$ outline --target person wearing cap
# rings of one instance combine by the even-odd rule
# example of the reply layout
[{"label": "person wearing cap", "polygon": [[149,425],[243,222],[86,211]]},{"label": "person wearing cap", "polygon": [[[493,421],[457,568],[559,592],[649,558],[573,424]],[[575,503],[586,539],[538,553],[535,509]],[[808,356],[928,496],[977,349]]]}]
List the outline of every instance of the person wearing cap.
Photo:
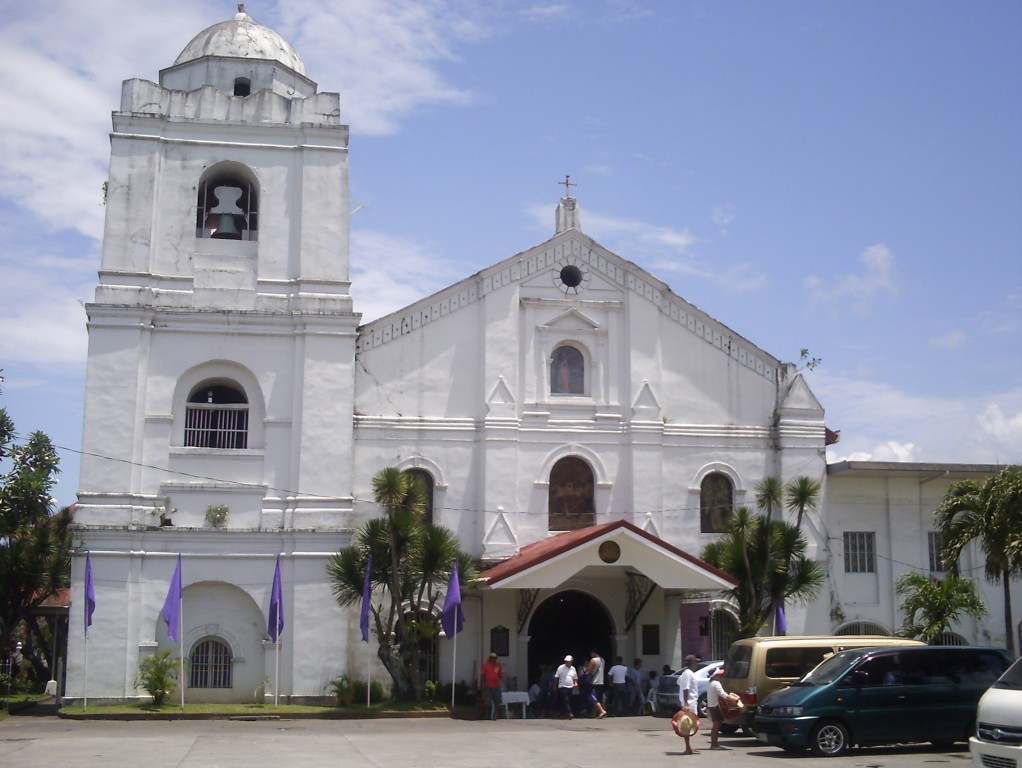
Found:
[{"label": "person wearing cap", "polygon": [[[695,678],[694,671],[699,662],[698,656],[690,654],[684,658],[684,669],[679,679],[679,697],[682,711],[688,711],[695,717],[698,711],[698,688]],[[685,754],[697,754],[700,750],[693,750],[690,743],[690,738],[687,734],[683,734],[686,745]]]},{"label": "person wearing cap", "polygon": [[710,736],[711,750],[724,750],[728,748],[719,745],[718,741],[720,729],[724,719],[720,706],[720,701],[727,696],[722,685],[721,680],[725,671],[723,667],[719,667],[711,678],[707,688],[707,711],[712,723]]},{"label": "person wearing cap", "polygon": [[503,672],[502,667],[495,652],[491,652],[482,666],[481,674],[483,691],[483,704],[484,712],[488,712],[491,720],[495,720],[501,704],[501,683]]},{"label": "person wearing cap", "polygon": [[567,655],[555,673],[558,685],[558,698],[563,712],[569,720],[574,719],[571,704],[572,696],[577,685],[578,675],[573,663],[572,655]]}]

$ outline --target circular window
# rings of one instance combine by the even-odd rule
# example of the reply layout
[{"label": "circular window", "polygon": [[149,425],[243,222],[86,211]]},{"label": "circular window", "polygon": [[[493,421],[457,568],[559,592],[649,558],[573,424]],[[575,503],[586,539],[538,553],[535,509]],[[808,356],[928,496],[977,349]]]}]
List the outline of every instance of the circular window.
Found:
[{"label": "circular window", "polygon": [[576,265],[565,265],[560,272],[560,280],[567,288],[574,288],[578,286],[582,283],[583,275],[582,271]]},{"label": "circular window", "polygon": [[611,564],[617,562],[621,553],[619,545],[613,541],[605,541],[599,546],[598,553],[601,560],[606,563]]}]

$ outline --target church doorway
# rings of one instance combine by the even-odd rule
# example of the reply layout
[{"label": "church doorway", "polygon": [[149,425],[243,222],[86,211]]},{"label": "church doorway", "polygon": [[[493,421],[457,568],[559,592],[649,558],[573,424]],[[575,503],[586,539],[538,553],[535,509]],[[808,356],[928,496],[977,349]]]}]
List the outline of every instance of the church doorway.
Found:
[{"label": "church doorway", "polygon": [[566,590],[552,595],[537,607],[529,624],[528,674],[530,684],[539,678],[539,668],[541,664],[550,665],[552,670],[561,664],[566,654],[573,655],[576,666],[583,659],[588,659],[591,650],[596,649],[604,659],[612,658],[613,644],[613,623],[604,606],[592,596],[576,590]]}]

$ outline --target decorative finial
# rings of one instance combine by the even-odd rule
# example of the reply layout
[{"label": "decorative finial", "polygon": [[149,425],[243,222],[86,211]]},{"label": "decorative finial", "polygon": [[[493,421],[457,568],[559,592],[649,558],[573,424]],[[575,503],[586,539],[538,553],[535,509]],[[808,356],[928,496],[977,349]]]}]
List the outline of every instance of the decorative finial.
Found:
[{"label": "decorative finial", "polygon": [[240,14],[245,13],[245,5],[242,1],[237,4],[238,12]]},{"label": "decorative finial", "polygon": [[565,193],[564,197],[569,198],[571,197],[570,190],[570,186],[577,186],[577,183],[574,182],[570,182],[570,175],[566,174],[564,182],[558,182],[559,185],[565,186]]}]

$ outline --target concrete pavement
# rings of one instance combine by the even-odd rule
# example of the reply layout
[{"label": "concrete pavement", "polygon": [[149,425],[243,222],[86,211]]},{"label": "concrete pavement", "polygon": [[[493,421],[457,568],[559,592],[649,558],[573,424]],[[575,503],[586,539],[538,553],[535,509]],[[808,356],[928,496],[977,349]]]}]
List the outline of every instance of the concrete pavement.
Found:
[{"label": "concrete pavement", "polygon": [[123,722],[66,720],[55,717],[13,717],[0,723],[0,764],[5,768],[246,768],[261,766],[412,768],[558,768],[603,766],[657,768],[693,765],[702,767],[783,766],[794,760],[800,765],[905,767],[937,764],[966,765],[968,751],[939,752],[925,747],[874,749],[835,759],[796,757],[738,736],[721,739],[730,751],[709,752],[707,731],[692,738],[701,754],[682,756],[684,742],[671,731],[668,718],[636,717],[592,721],[524,720],[474,721],[435,719],[200,721]]}]

